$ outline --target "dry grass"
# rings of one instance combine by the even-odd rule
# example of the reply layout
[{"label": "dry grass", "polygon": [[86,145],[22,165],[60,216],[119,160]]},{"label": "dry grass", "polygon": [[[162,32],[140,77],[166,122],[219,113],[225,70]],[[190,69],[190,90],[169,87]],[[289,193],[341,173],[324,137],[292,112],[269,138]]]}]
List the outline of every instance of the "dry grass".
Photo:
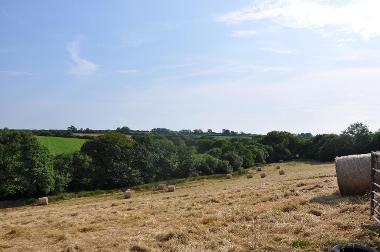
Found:
[{"label": "dry grass", "polygon": [[363,228],[361,223],[369,223],[369,202],[367,197],[340,197],[338,193],[334,168],[333,164],[291,163],[281,163],[281,168],[285,168],[288,176],[280,176],[275,164],[266,166],[265,170],[267,177],[261,180],[258,173],[251,179],[242,176],[227,180],[223,177],[219,179],[194,181],[178,185],[175,192],[169,194],[150,191],[137,192],[131,200],[124,200],[121,192],[92,197],[79,198],[53,203],[43,207],[30,206],[7,209],[0,209],[0,251],[62,251],[66,248],[73,248],[73,251],[327,251],[328,247],[341,242],[357,242],[375,246],[380,244],[380,237],[375,231]]}]

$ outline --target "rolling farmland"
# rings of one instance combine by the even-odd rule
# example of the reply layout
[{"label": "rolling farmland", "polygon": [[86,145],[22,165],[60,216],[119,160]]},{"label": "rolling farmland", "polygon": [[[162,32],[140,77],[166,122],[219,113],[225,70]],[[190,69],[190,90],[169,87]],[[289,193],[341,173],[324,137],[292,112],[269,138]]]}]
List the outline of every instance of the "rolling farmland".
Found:
[{"label": "rolling farmland", "polygon": [[[362,223],[369,223],[369,201],[367,196],[349,197],[340,197],[338,190],[333,163],[313,163],[291,162],[263,166],[262,171],[268,175],[264,178],[260,178],[260,172],[253,171],[253,178],[249,179],[245,176],[235,176],[231,179],[220,178],[208,179],[177,184],[175,192],[157,191],[147,189],[136,191],[130,199],[124,199],[122,191],[81,198],[75,198],[51,203],[47,206],[27,206],[0,210],[0,247],[9,251],[61,251],[66,248],[70,251],[325,251],[335,244],[343,242],[356,242],[374,245],[380,244],[380,238],[371,230],[363,227]],[[279,164],[287,172],[282,177],[276,168]]]}]

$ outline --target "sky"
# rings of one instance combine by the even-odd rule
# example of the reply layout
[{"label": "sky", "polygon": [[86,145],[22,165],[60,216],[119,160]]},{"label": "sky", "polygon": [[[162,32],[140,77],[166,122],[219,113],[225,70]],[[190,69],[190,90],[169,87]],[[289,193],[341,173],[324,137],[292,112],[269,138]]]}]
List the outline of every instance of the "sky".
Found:
[{"label": "sky", "polygon": [[162,127],[174,130],[197,129],[220,131],[224,129],[254,133],[264,133],[274,130],[284,130],[296,133],[339,133],[356,121],[366,123],[373,132],[380,128],[380,115],[377,110],[380,106],[380,0],[223,0],[195,0],[189,1],[167,0],[82,0],[32,1],[0,0],[0,128],[63,129],[74,124],[77,128],[112,129],[123,126],[143,130]]}]

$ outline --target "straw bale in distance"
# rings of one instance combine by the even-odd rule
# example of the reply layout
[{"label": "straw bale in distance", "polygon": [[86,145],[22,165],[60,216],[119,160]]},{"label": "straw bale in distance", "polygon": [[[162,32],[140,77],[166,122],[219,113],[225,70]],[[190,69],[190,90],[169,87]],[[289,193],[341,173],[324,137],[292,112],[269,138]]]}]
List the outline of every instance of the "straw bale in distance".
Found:
[{"label": "straw bale in distance", "polygon": [[166,188],[166,184],[162,183],[160,183],[159,185],[158,183],[157,189],[160,190],[164,190]]},{"label": "straw bale in distance", "polygon": [[168,185],[168,192],[174,192],[175,190],[175,185]]},{"label": "straw bale in distance", "polygon": [[132,191],[129,189],[125,191],[124,194],[124,198],[127,199],[131,198],[132,196]]},{"label": "straw bale in distance", "polygon": [[48,197],[42,197],[38,199],[38,204],[41,205],[48,205]]}]

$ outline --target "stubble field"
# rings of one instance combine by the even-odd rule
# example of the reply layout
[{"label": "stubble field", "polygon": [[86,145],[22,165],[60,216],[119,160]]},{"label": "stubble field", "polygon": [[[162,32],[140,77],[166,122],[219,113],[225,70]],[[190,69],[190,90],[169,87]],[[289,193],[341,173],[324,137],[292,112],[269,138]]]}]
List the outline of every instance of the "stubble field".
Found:
[{"label": "stubble field", "polygon": [[[0,209],[0,251],[194,251],[326,251],[334,244],[344,242],[357,242],[375,246],[380,245],[380,240],[377,232],[364,224],[369,224],[369,202],[367,196],[341,198],[339,194],[333,164],[290,162],[263,166],[263,170],[267,175],[265,179],[260,178],[260,172],[254,172],[254,177],[249,179],[244,176],[236,176],[232,179],[211,179],[178,184],[175,192],[163,192],[148,190],[135,192],[131,199],[123,199],[122,192],[66,200],[52,203],[47,206],[29,206],[14,208]],[[287,173],[282,176],[278,175],[277,164]]]}]

